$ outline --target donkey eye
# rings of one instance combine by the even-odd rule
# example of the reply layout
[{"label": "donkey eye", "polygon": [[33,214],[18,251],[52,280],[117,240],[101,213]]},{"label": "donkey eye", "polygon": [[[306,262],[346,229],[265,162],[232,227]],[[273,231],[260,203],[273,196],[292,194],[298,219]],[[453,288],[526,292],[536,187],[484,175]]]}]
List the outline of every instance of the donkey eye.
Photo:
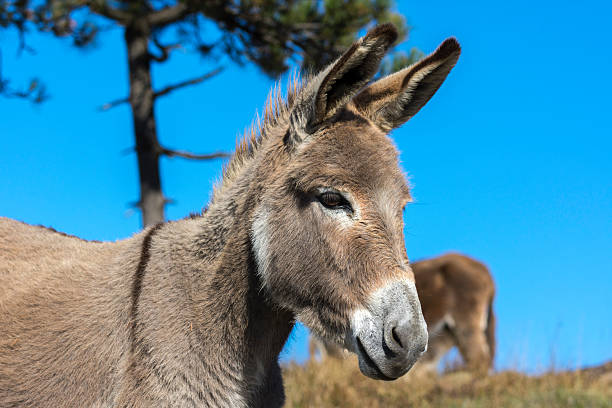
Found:
[{"label": "donkey eye", "polygon": [[326,207],[332,209],[343,209],[347,210],[352,211],[352,208],[349,202],[339,193],[333,192],[328,191],[323,193],[318,196],[318,200]]}]

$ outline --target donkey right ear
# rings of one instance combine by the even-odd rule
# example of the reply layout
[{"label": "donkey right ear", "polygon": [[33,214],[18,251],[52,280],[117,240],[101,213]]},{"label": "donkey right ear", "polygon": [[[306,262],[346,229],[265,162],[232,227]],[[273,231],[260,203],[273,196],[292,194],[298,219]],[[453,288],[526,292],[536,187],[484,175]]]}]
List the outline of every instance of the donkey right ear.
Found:
[{"label": "donkey right ear", "polygon": [[393,42],[397,39],[398,34],[396,28],[391,24],[387,23],[378,26],[369,31],[365,36],[354,43],[343,55],[313,78],[297,97],[290,120],[293,133],[294,142],[298,142],[323,122],[333,116],[340,108],[344,107],[361,88],[370,81],[373,76],[378,70],[380,62]]},{"label": "donkey right ear", "polygon": [[401,125],[417,113],[429,100],[439,88],[457,61],[461,51],[460,46],[455,38],[448,38],[432,54],[415,64],[379,80],[367,87],[352,100],[358,111],[371,120],[383,130],[387,132]]}]

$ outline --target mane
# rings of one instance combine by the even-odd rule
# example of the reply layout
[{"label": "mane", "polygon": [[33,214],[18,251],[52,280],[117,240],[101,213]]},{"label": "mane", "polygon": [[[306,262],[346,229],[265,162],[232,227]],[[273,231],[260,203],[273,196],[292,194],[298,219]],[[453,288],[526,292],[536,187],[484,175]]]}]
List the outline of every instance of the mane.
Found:
[{"label": "mane", "polygon": [[294,72],[288,79],[287,94],[283,96],[280,80],[275,82],[269,93],[264,106],[262,117],[257,111],[253,122],[237,140],[235,151],[228,162],[223,168],[221,179],[217,182],[214,188],[211,203],[232,185],[234,181],[238,178],[245,166],[255,155],[262,143],[270,133],[271,129],[288,122],[289,116],[297,96],[304,87],[307,81],[298,72]]},{"label": "mane", "polygon": [[42,228],[43,229],[62,236],[65,237],[75,239],[86,242],[98,243],[102,243],[102,241],[96,240],[89,240],[70,234],[60,231],[59,231],[52,227],[40,224],[38,225],[34,225],[34,227]]}]

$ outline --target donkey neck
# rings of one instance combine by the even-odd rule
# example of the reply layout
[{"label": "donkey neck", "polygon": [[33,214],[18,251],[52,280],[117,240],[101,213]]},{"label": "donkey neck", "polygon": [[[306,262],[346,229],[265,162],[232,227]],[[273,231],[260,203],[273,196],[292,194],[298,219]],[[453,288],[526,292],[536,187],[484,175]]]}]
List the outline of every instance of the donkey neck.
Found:
[{"label": "donkey neck", "polygon": [[250,234],[252,216],[259,199],[259,189],[257,180],[257,164],[260,160],[254,159],[223,195],[217,198],[203,216],[190,221],[198,223],[200,232],[196,240],[197,251],[210,263],[205,276],[192,276],[188,285],[197,322],[195,330],[202,342],[206,339],[203,349],[208,359],[219,359],[219,366],[232,365],[243,383],[241,387],[247,394],[248,406],[258,406],[254,402],[272,387],[270,376],[279,375],[277,362],[279,354],[293,326],[294,317],[291,313],[278,307],[269,300],[262,289],[253,252]]},{"label": "donkey neck", "polygon": [[[268,299],[261,287],[261,281],[258,275],[249,232],[251,228],[250,222],[252,209],[242,209],[240,203],[235,210],[234,221],[222,228],[215,222],[209,225],[209,216],[216,215],[214,209],[210,209],[202,221],[203,233],[196,239],[200,242],[214,240],[211,257],[207,257],[211,262],[204,278],[194,276],[189,284],[195,307],[202,318],[200,324],[209,337],[211,330],[220,336],[236,336],[227,344],[236,352],[244,352],[249,354],[276,358],[282,347],[293,325],[293,317],[291,313],[280,308]],[[211,235],[211,229],[223,234],[218,237]],[[198,247],[203,253],[209,245],[205,244]],[[246,345],[245,350],[240,350],[241,345]],[[226,224],[230,221],[226,218],[223,222]],[[223,327],[223,333],[218,328]]]}]

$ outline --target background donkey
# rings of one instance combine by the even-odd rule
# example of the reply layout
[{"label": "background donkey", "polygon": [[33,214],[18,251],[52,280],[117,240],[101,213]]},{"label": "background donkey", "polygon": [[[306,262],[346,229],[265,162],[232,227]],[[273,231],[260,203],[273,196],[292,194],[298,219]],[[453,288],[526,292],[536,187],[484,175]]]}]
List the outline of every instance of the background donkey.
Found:
[{"label": "background donkey", "polygon": [[3,218],[0,226],[0,406],[93,406],[148,407],[152,406],[281,407],[284,396],[278,356],[297,318],[321,337],[344,345],[357,354],[361,371],[372,378],[389,380],[402,376],[426,349],[427,332],[404,245],[402,209],[411,196],[398,162],[397,153],[386,132],[408,120],[433,96],[459,57],[460,47],[454,39],[446,40],[433,54],[411,67],[376,82],[358,93],[377,71],[380,61],[398,35],[392,25],[381,25],[351,46],[345,54],[302,86],[294,85],[284,103],[276,93],[269,101],[263,123],[237,148],[205,213],[178,221],[156,225],[126,240],[113,243],[88,242]]},{"label": "background donkey", "polygon": [[[435,258],[412,263],[412,268],[423,313],[428,326],[429,336],[428,350],[415,367],[417,371],[424,373],[436,373],[439,360],[453,347],[457,346],[468,369],[485,370],[492,366],[495,349],[495,317],[492,306],[495,292],[494,282],[486,266],[480,262],[463,255],[451,253]],[[311,336],[310,343],[311,358],[318,353],[323,357],[345,358],[346,352],[341,347],[319,339]]]},{"label": "background donkey", "polygon": [[418,294],[429,330],[429,339],[428,350],[419,363],[419,370],[436,372],[439,360],[453,347],[457,347],[467,368],[478,371],[492,367],[495,351],[495,316],[493,310],[493,303],[495,292],[495,285],[488,268],[482,263],[464,255],[451,253],[435,258],[412,263]]}]

